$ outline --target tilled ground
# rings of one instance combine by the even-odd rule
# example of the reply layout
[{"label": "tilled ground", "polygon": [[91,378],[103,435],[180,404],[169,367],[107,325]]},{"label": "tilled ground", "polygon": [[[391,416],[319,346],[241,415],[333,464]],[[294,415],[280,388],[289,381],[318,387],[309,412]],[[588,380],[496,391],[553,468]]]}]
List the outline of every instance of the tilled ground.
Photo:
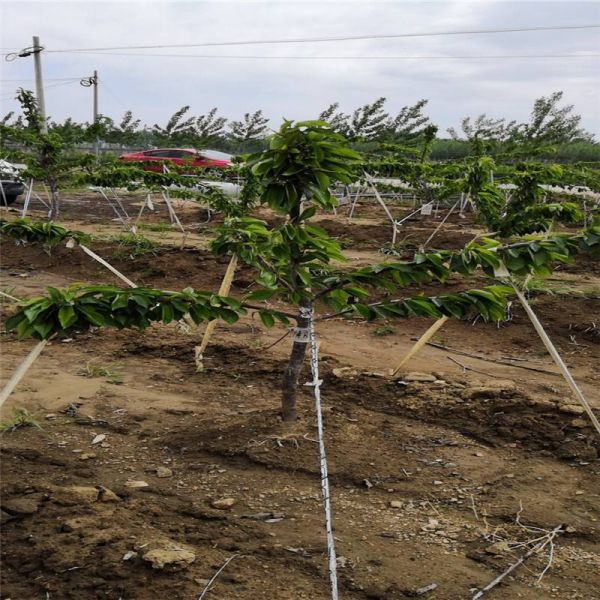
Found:
[{"label": "tilled ground", "polygon": [[[233,557],[204,598],[222,599],[312,599],[328,597],[326,553],[320,493],[315,428],[310,387],[301,391],[299,423],[288,427],[277,418],[279,379],[290,339],[266,350],[281,332],[264,332],[250,319],[219,330],[207,354],[207,371],[196,374],[193,365],[194,338],[184,336],[174,327],[156,327],[144,333],[109,331],[79,336],[69,343],[52,343],[11,398],[2,416],[9,420],[11,407],[26,407],[43,428],[23,427],[2,435],[2,599],[196,600],[220,566]],[[422,372],[397,381],[384,375],[429,323],[419,318],[383,337],[375,335],[376,326],[332,320],[320,327],[326,441],[330,466],[341,597],[359,599],[433,598],[447,600],[467,599],[527,551],[526,543],[561,525],[548,572],[536,582],[551,558],[547,548],[521,566],[488,596],[500,599],[600,599],[600,488],[597,438],[559,377],[428,347],[411,367]],[[593,402],[597,402],[598,337],[591,325],[598,311],[598,298],[574,294],[536,297],[535,306]],[[435,341],[445,348],[461,349],[494,360],[521,355],[525,367],[554,370],[518,308],[511,322],[498,329],[484,324],[452,323]],[[63,285],[73,280],[113,281],[82,256],[58,248],[51,259],[35,248],[3,248],[4,285],[13,284],[15,294],[30,294],[45,285]],[[114,256],[115,265],[148,286],[217,288],[227,260],[214,261],[199,247],[184,251],[166,250],[134,258]],[[5,337],[2,350],[7,376],[31,344]],[[239,292],[251,281],[251,273],[239,272],[235,289]],[[107,243],[93,247],[107,257],[119,249]],[[478,371],[463,372],[447,355]],[[351,235],[372,240],[358,225]],[[99,375],[93,365],[106,367],[112,374]],[[418,594],[433,583],[436,589]]]}]

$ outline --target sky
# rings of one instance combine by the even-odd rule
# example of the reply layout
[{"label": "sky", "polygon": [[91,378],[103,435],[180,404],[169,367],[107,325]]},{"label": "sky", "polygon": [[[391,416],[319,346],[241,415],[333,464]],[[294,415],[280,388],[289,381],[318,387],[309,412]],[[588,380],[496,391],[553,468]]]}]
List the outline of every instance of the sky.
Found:
[{"label": "sky", "polygon": [[[566,103],[574,104],[585,128],[600,138],[600,56],[584,58],[480,58],[487,56],[600,54],[600,29],[590,29],[298,43],[160,49],[119,52],[123,54],[59,52],[55,50],[281,39],[372,35],[509,28],[600,24],[600,2],[505,0],[452,1],[294,0],[249,1],[241,0],[82,0],[58,1],[0,0],[0,51],[4,54],[30,46],[34,35],[40,36],[47,112],[54,120],[90,121],[92,116],[92,93],[75,79],[99,71],[99,112],[117,119],[128,109],[145,124],[164,124],[172,113],[183,105],[191,105],[191,114],[200,115],[215,107],[227,118],[240,119],[244,113],[262,109],[274,128],[284,119],[311,119],[336,100],[344,113],[384,95],[387,109],[392,114],[424,97],[430,100],[425,112],[444,132],[447,127],[458,126],[463,117],[481,114],[526,122],[535,99],[563,89]],[[0,114],[19,108],[13,97],[18,86],[34,89],[32,56],[0,62]],[[406,59],[397,57],[437,57]],[[361,57],[395,57],[370,59]]]}]

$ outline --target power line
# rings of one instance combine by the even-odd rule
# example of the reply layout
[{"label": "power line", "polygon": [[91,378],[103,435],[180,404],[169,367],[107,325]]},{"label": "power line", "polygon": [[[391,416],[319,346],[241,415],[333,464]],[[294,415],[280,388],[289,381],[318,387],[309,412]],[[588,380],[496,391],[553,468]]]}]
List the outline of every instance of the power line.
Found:
[{"label": "power line", "polygon": [[[63,78],[45,78],[45,81],[72,81],[81,79],[81,77],[67,77]],[[34,78],[22,78],[18,79],[0,79],[0,83],[7,82],[34,81]]]},{"label": "power line", "polygon": [[[46,90],[64,86],[75,83],[80,80],[78,79],[70,81],[55,82],[45,86]],[[6,101],[7,100],[15,100],[16,98],[14,92],[10,94],[7,94],[4,92],[7,95],[0,97],[0,100]]]},{"label": "power line", "polygon": [[406,56],[363,56],[299,56],[283,55],[279,56],[253,55],[210,55],[176,54],[121,52],[102,52],[86,51],[81,53],[90,54],[112,56],[153,57],[191,58],[206,59],[224,59],[247,60],[251,59],[268,60],[475,60],[498,59],[522,59],[551,58],[600,58],[600,53],[574,54],[548,54],[526,55],[485,55],[481,56],[469,55],[456,56],[428,55]]},{"label": "power line", "polygon": [[549,26],[471,30],[463,30],[432,32],[422,32],[391,34],[350,35],[342,36],[264,40],[254,40],[209,42],[189,44],[151,45],[93,48],[80,48],[45,50],[47,53],[94,52],[98,51],[160,49],[171,48],[184,48],[218,46],[233,46],[275,44],[350,41],[376,39],[392,39],[422,37],[480,34],[490,34],[524,32],[552,31],[561,30],[576,30],[600,28],[598,24],[591,25]]}]

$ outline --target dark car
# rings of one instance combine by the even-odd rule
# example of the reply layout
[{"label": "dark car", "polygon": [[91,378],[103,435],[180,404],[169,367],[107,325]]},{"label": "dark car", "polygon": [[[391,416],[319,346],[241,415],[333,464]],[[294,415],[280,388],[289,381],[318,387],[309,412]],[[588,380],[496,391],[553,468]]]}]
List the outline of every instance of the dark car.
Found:
[{"label": "dark car", "polygon": [[14,203],[19,195],[23,194],[25,190],[24,184],[19,175],[19,171],[16,166],[4,160],[0,160],[0,206],[8,206]]},{"label": "dark car", "polygon": [[195,169],[200,168],[225,168],[231,165],[230,155],[215,151],[178,148],[165,148],[124,154],[120,156],[120,160],[126,162],[142,164],[144,169],[155,171],[162,171],[164,165],[168,166],[172,165],[176,166],[179,171],[183,170],[187,167]]}]

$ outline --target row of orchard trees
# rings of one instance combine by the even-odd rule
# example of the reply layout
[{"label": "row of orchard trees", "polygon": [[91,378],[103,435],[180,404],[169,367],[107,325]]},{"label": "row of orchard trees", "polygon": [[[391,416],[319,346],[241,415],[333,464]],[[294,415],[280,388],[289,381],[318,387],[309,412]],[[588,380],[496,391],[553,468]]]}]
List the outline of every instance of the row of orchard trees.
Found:
[{"label": "row of orchard trees", "polygon": [[[420,103],[406,110],[395,119],[397,128],[404,127],[405,143],[372,143],[363,153],[361,164],[353,170],[354,181],[365,171],[375,174],[402,178],[428,202],[458,192],[465,192],[482,204],[484,196],[491,204],[493,191],[496,211],[500,216],[505,210],[501,190],[491,182],[494,174],[518,186],[514,197],[519,197],[521,188],[529,186],[523,193],[537,203],[541,194],[540,184],[565,185],[584,185],[600,192],[600,175],[593,165],[554,167],[537,164],[522,164],[533,152],[531,143],[505,142],[500,152],[495,141],[468,125],[470,154],[467,158],[443,163],[432,162],[431,155],[437,129],[419,114],[422,107]],[[57,218],[59,210],[59,191],[62,186],[89,183],[111,187],[131,187],[135,179],[146,186],[157,188],[174,184],[181,186],[190,185],[191,179],[180,177],[176,174],[160,175],[146,172],[131,166],[118,165],[114,157],[108,156],[98,162],[93,156],[76,151],[73,140],[55,128],[44,131],[42,120],[33,93],[21,89],[18,96],[22,109],[19,125],[0,123],[0,141],[12,149],[12,156],[27,165],[25,177],[45,182],[51,195],[50,219]],[[351,118],[353,130],[349,132],[342,125],[345,120],[338,115],[334,104],[324,114],[331,132],[342,136],[348,141],[360,139],[358,130],[371,119],[370,114],[381,110],[382,103],[378,101]],[[184,113],[183,108],[170,120],[167,129],[173,130],[172,123],[178,123]],[[86,130],[86,135],[97,135],[99,126],[93,125]],[[571,128],[576,127],[578,119],[569,117]],[[478,178],[485,189],[474,189]],[[551,101],[542,105],[551,113]],[[560,110],[563,117],[568,117],[568,108]],[[564,207],[559,205],[557,209],[566,215]],[[211,176],[205,172],[201,172],[203,179]],[[376,120],[381,121],[382,114]]]},{"label": "row of orchard trees", "polygon": [[[579,253],[600,251],[600,226],[594,224],[574,233],[556,233],[553,228],[557,221],[577,218],[575,207],[544,209],[537,179],[524,174],[523,194],[517,195],[514,206],[501,205],[488,186],[488,162],[474,162],[461,179],[468,186],[489,230],[489,237],[476,239],[464,248],[451,251],[419,251],[405,260],[393,260],[358,268],[347,264],[339,243],[311,221],[317,210],[331,210],[337,202],[330,192],[334,184],[353,182],[364,165],[359,154],[348,147],[347,140],[322,121],[294,123],[288,121],[269,140],[269,149],[246,158],[252,198],[285,218],[272,225],[250,215],[250,204],[231,206],[223,223],[218,226],[211,248],[214,254],[235,256],[254,271],[253,284],[239,297],[233,298],[187,288],[180,292],[141,288],[123,289],[112,286],[76,286],[63,290],[48,288],[43,296],[22,302],[5,326],[23,338],[32,337],[45,341],[55,336],[72,336],[92,328],[134,328],[143,330],[154,322],[169,323],[187,316],[197,323],[218,320],[233,322],[251,310],[257,313],[267,328],[279,321],[296,327],[289,359],[282,376],[281,415],[286,422],[297,419],[297,392],[307,347],[306,334],[311,322],[335,316],[365,319],[401,319],[415,316],[467,318],[476,314],[493,321],[503,320],[512,285],[532,274],[547,276],[556,262],[568,262]],[[427,296],[420,294],[402,295],[404,287],[435,281],[443,282],[453,274],[468,276],[476,272],[488,276],[490,285],[477,289],[466,289],[458,293]],[[1,234],[31,240],[72,236],[73,232],[19,223],[3,223]]]},{"label": "row of orchard trees", "polygon": [[[179,109],[163,124],[146,125],[129,110],[118,120],[102,115],[95,127],[68,119],[61,123],[50,121],[49,131],[58,134],[65,143],[84,142],[99,138],[105,142],[130,147],[190,146],[198,148],[212,147],[233,152],[251,152],[266,148],[266,139],[270,131],[269,122],[261,110],[245,114],[241,120],[230,120],[218,114],[218,108],[213,108],[203,115],[193,115],[187,104]],[[600,158],[600,150],[592,135],[581,128],[581,117],[573,112],[573,105],[563,105],[563,93],[559,91],[535,101],[529,120],[521,123],[501,118],[491,118],[484,114],[474,117],[464,117],[459,129],[449,128],[445,140],[437,139],[433,143],[434,158],[437,152],[443,158],[455,158],[469,152],[468,143],[477,140],[485,141],[494,152],[506,151],[517,146],[531,154],[548,153],[556,146],[578,147],[580,159]],[[437,135],[438,128],[425,113],[428,102],[425,98],[404,107],[396,114],[391,114],[386,108],[386,98],[381,97],[348,113],[341,112],[339,102],[333,103],[320,113],[318,119],[329,123],[334,131],[341,134],[355,144],[390,143],[412,143],[432,131]],[[0,121],[1,125],[19,128],[27,127],[25,116],[9,113]],[[578,156],[571,151],[571,159]]]}]

